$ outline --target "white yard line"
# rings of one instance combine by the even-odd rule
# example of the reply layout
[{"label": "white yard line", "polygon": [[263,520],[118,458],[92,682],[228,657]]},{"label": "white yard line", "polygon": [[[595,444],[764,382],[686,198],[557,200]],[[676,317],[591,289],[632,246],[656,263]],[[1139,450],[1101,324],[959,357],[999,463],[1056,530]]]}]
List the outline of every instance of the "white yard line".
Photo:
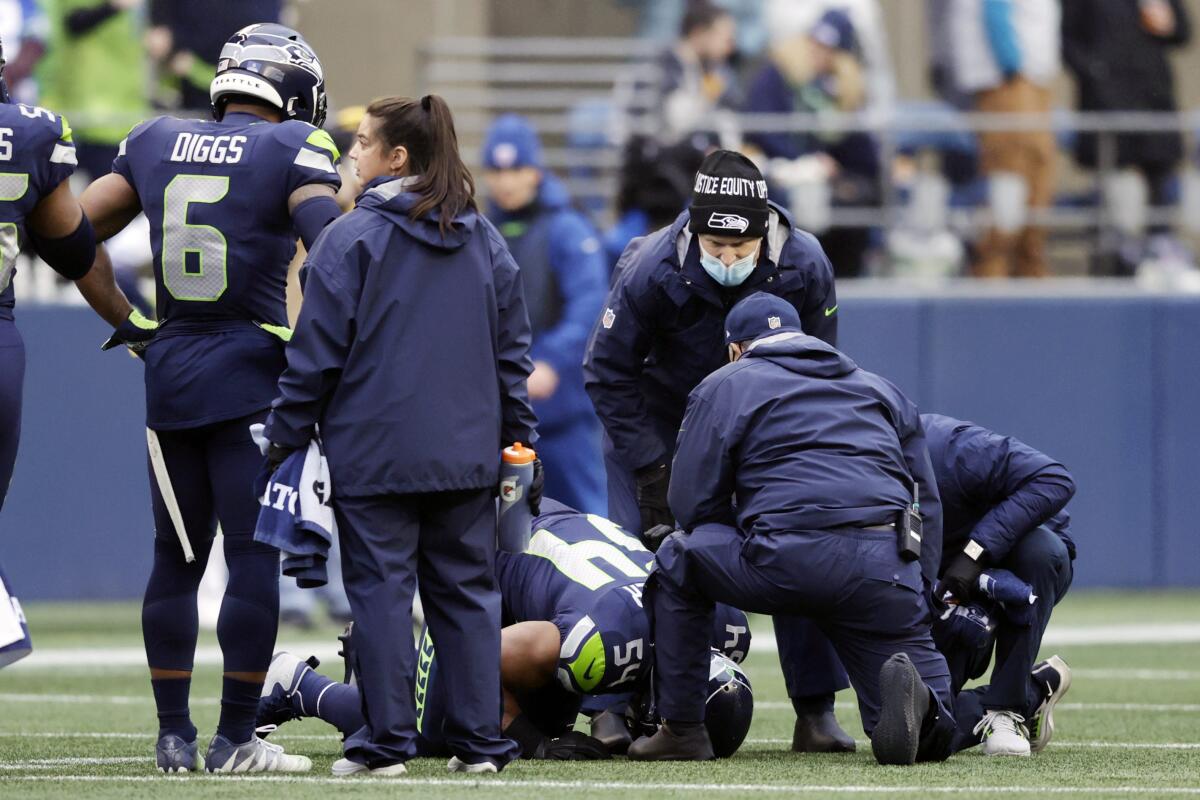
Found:
[{"label": "white yard line", "polygon": [[958,794],[1001,793],[1029,796],[1055,794],[1200,795],[1200,786],[1170,787],[1118,786],[1026,786],[832,785],[812,785],[745,783],[622,782],[562,781],[494,778],[490,779],[464,779],[403,777],[382,779],[279,775],[193,776],[166,778],[159,776],[64,776],[30,775],[5,777],[8,781],[106,783],[157,783],[164,786],[164,781],[179,780],[211,782],[233,781],[238,784],[253,783],[348,786],[361,781],[383,781],[398,790],[406,786],[457,787],[462,789],[513,790],[545,789],[564,790],[602,789],[644,793],[655,790],[665,791],[752,792],[797,794],[887,794],[891,793]]},{"label": "white yard line", "polygon": [[37,759],[9,762],[0,761],[0,771],[33,770],[49,770],[79,766],[92,766],[137,763],[143,763],[149,766],[154,764],[154,758],[147,756],[133,757],[72,757]]},{"label": "white yard line", "polygon": [[[154,733],[138,732],[112,732],[32,731],[0,731],[0,738],[70,738],[140,740],[148,742],[154,742]],[[284,732],[276,732],[271,735],[270,740],[283,739],[301,741],[340,741],[340,735],[332,733],[319,735],[313,734],[291,734]]]},{"label": "white yard line", "polygon": [[[1103,741],[1066,741],[1054,739],[1049,746],[1054,749],[1064,748],[1087,749],[1127,749],[1164,750],[1200,750],[1200,742],[1172,743],[1138,743]],[[790,747],[792,740],[788,738],[747,738],[744,744],[773,745],[786,745]],[[861,747],[866,747],[870,745],[870,740],[857,740],[857,744]]]},{"label": "white yard line", "polygon": [[[1124,623],[1108,625],[1056,625],[1052,623],[1044,639],[1045,646],[1075,645],[1166,643],[1200,643],[1200,623]],[[63,669],[119,666],[145,667],[145,656],[142,646],[59,648],[37,648],[35,636],[35,650],[31,655],[7,668],[12,670]],[[1095,670],[1092,677],[1137,680],[1192,680],[1200,678],[1200,671],[1136,670]],[[324,661],[331,663],[338,659],[336,639],[288,639],[278,642],[278,647],[305,656],[314,654]],[[206,666],[220,665],[223,657],[218,646],[206,645],[197,650],[194,664]],[[763,631],[752,638],[751,651],[776,653],[776,641],[772,631]]]},{"label": "white yard line", "polygon": [[[1055,711],[1126,711],[1195,713],[1200,711],[1200,704],[1184,703],[1169,704],[1131,703],[1082,703],[1060,702],[1055,707]],[[763,710],[792,710],[791,702],[782,701],[755,701],[755,708]],[[856,709],[858,704],[847,701],[838,701],[834,706],[844,709]]]}]

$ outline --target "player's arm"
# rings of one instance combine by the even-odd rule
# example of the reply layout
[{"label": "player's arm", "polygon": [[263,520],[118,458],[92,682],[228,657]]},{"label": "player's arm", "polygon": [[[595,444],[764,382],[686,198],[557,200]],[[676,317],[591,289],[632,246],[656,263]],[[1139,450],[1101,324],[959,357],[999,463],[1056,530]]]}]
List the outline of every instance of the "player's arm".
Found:
[{"label": "player's arm", "polygon": [[[81,293],[95,312],[116,329],[114,335],[104,345],[105,349],[124,343],[137,353],[153,338],[158,323],[147,319],[131,305],[116,283],[111,262],[103,247],[98,247],[92,268],[87,275],[76,283]],[[85,190],[79,202],[85,216],[92,221],[97,242],[105,241],[127,226],[141,210],[140,200],[128,181],[121,174],[111,173],[94,182]]]},{"label": "player's arm", "polygon": [[570,731],[555,739],[550,739],[530,720],[523,715],[517,697],[534,692],[553,682],[559,661],[561,638],[557,626],[547,621],[528,621],[505,627],[501,632],[501,674],[504,703],[502,726],[505,735],[520,744],[523,758],[559,760],[598,760],[610,758],[610,754],[600,741],[578,732]]},{"label": "player's arm", "polygon": [[96,242],[92,226],[71,192],[67,182],[63,181],[51,192],[40,200],[29,217],[28,233],[35,250],[51,267],[68,279],[78,280],[87,274],[92,265],[96,250]]},{"label": "player's arm", "polygon": [[306,250],[311,250],[318,236],[324,228],[342,213],[336,199],[336,187],[327,183],[310,183],[295,189],[288,197],[288,210],[295,229],[302,241]]}]

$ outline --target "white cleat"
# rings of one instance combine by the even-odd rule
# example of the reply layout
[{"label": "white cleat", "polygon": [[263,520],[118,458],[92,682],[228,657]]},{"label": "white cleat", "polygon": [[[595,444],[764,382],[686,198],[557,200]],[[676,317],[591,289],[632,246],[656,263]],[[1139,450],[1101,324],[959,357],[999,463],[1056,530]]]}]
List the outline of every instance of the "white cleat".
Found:
[{"label": "white cleat", "polygon": [[393,777],[405,775],[407,771],[405,764],[400,763],[372,769],[362,763],[343,757],[334,762],[332,766],[332,774],[337,777],[347,777],[355,775],[365,775],[385,777]]},{"label": "white cleat", "polygon": [[299,773],[311,770],[312,766],[311,760],[304,756],[286,754],[281,746],[266,741],[255,736],[248,742],[235,745],[219,734],[214,736],[204,760],[206,771],[214,773],[244,773],[267,772]]},{"label": "white cleat", "polygon": [[1016,713],[1005,710],[993,710],[987,712],[973,730],[976,735],[981,735],[983,754],[990,756],[1029,756],[1031,751],[1028,734],[1023,724],[1024,718]]},{"label": "white cleat", "polygon": [[1030,727],[1032,752],[1036,753],[1041,752],[1051,740],[1054,732],[1053,709],[1071,687],[1071,670],[1065,661],[1057,654],[1035,665],[1032,671],[1033,680],[1046,689],[1046,697],[1033,716]]},{"label": "white cleat", "polygon": [[448,762],[447,767],[448,771],[454,773],[489,774],[494,774],[498,772],[496,765],[489,761],[484,761],[477,763],[468,763],[463,761],[456,756],[452,756]]}]

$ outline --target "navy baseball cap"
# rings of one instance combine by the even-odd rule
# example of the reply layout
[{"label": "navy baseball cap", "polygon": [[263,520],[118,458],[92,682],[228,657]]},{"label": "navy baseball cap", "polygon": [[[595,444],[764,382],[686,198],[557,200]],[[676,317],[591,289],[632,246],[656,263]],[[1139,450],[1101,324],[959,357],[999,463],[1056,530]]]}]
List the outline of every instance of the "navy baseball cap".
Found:
[{"label": "navy baseball cap", "polygon": [[540,139],[530,120],[518,114],[505,114],[496,119],[487,130],[483,147],[482,161],[485,169],[511,169],[523,167],[544,168],[544,161]]},{"label": "navy baseball cap", "polygon": [[753,340],[765,335],[786,332],[802,332],[800,319],[797,312],[793,306],[779,297],[763,292],[755,292],[737,303],[730,311],[725,320],[726,335],[725,340],[726,345]]},{"label": "navy baseball cap", "polygon": [[843,11],[836,9],[830,9],[824,13],[820,19],[809,32],[809,37],[831,49],[844,51],[852,53],[857,52],[858,44],[855,29],[849,16]]}]

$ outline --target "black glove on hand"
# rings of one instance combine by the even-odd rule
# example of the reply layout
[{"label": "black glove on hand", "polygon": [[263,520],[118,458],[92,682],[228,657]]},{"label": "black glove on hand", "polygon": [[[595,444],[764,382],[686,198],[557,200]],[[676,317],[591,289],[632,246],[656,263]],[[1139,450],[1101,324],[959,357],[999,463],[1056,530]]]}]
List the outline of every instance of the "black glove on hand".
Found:
[{"label": "black glove on hand", "polygon": [[568,731],[558,738],[544,740],[542,744],[534,758],[548,760],[571,761],[609,760],[612,756],[603,743],[592,737],[577,731]]},{"label": "black glove on hand", "polygon": [[153,339],[157,332],[159,325],[157,321],[148,319],[135,308],[129,315],[114,331],[108,340],[101,346],[101,350],[108,350],[123,344],[127,346],[131,352],[140,356],[147,346]]},{"label": "black glove on hand", "polygon": [[540,504],[543,496],[545,479],[543,465],[539,458],[535,458],[533,462],[533,474],[528,493],[527,501],[532,514],[537,517],[540,513]]},{"label": "black glove on hand", "polygon": [[272,442],[269,446],[267,456],[268,468],[273,473],[295,450],[292,448],[285,447]]},{"label": "black glove on hand", "polygon": [[641,531],[646,532],[658,525],[674,526],[674,519],[668,505],[668,492],[670,477],[670,467],[666,464],[657,464],[638,471],[636,475],[637,486],[636,497],[641,519]]},{"label": "black glove on hand", "polygon": [[653,553],[656,553],[666,537],[675,532],[674,525],[664,525],[660,524],[653,527],[641,534],[641,539],[645,547]]},{"label": "black glove on hand", "polygon": [[964,553],[960,553],[950,564],[939,582],[936,593],[940,599],[948,591],[958,603],[967,603],[974,595],[983,566],[979,561],[972,559]]}]

